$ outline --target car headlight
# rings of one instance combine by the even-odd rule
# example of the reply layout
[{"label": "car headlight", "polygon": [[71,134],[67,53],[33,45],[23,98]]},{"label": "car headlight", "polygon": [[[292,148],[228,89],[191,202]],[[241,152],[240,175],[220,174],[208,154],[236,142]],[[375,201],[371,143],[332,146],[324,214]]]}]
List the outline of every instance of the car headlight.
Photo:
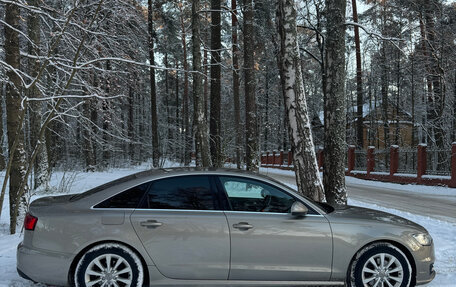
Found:
[{"label": "car headlight", "polygon": [[432,244],[432,237],[428,234],[424,233],[421,233],[417,234],[413,234],[414,239],[420,244],[424,246],[428,246]]}]

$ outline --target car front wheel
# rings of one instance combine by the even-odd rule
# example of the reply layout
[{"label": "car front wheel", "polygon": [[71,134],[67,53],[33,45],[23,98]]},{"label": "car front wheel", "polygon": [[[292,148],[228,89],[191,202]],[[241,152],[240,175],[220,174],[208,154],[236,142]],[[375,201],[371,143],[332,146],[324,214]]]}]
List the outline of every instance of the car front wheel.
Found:
[{"label": "car front wheel", "polygon": [[139,287],[143,286],[144,271],[141,261],[134,251],[120,244],[109,243],[99,245],[92,248],[83,255],[79,261],[75,270],[74,277],[74,286],[79,287],[99,287],[103,286],[128,287]]},{"label": "car front wheel", "polygon": [[411,278],[412,271],[410,263],[404,253],[398,248],[393,245],[386,243],[377,243],[369,246],[360,251],[351,265],[349,272],[348,286],[355,287],[407,287],[411,286]]}]

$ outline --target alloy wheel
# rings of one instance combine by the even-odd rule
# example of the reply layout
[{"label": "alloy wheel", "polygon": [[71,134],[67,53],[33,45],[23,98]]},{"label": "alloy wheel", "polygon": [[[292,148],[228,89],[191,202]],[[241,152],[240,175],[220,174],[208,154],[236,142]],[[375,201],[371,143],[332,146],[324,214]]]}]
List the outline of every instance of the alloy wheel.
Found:
[{"label": "alloy wheel", "polygon": [[362,269],[362,281],[364,287],[400,287],[404,279],[404,272],[403,267],[399,260],[394,256],[390,254],[386,253],[377,253],[368,259],[365,263]]},{"label": "alloy wheel", "polygon": [[85,272],[84,277],[85,285],[88,287],[129,287],[132,285],[133,277],[133,271],[129,263],[122,257],[115,254],[104,254],[97,257],[90,262]]}]

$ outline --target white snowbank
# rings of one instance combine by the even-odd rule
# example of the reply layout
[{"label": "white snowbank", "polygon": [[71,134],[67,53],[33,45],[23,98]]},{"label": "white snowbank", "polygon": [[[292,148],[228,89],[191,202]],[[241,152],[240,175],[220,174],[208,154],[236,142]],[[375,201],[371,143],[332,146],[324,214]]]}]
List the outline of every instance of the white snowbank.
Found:
[{"label": "white snowbank", "polygon": [[443,186],[429,186],[414,184],[401,184],[385,182],[370,180],[364,180],[353,177],[346,176],[346,182],[348,185],[353,184],[357,184],[370,186],[397,190],[411,192],[415,193],[432,195],[455,196],[456,198],[456,188],[451,188]]}]

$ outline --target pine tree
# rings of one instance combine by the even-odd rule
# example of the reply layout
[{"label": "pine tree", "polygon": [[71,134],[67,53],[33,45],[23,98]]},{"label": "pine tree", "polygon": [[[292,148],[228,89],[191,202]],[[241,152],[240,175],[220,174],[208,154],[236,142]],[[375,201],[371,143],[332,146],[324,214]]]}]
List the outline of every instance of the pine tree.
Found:
[{"label": "pine tree", "polygon": [[243,0],[243,14],[244,18],[243,25],[244,55],[244,71],[245,103],[245,122],[246,130],[245,134],[246,146],[246,166],[247,170],[256,171],[258,170],[258,140],[257,121],[256,98],[255,56],[254,25],[254,4],[253,0]]},{"label": "pine tree", "polygon": [[242,143],[242,125],[241,121],[240,100],[240,92],[239,59],[238,36],[238,29],[237,6],[237,0],[231,0],[232,8],[232,47],[233,69],[233,91],[234,113],[234,121],[236,137],[235,141],[236,163],[238,169],[242,168],[241,167],[242,159],[241,153],[242,155],[241,141]]},{"label": "pine tree", "polygon": [[[8,148],[10,156],[11,166],[9,184],[10,214],[10,231],[12,235],[16,232],[17,216],[15,213],[18,209],[17,207],[20,203],[18,199],[21,187],[24,181],[24,177],[26,165],[25,155],[26,155],[24,144],[24,135],[22,128],[25,114],[21,102],[22,98],[20,93],[22,85],[20,78],[15,71],[9,69],[6,74],[9,80],[6,85],[7,128],[8,140]],[[9,25],[5,27],[5,61],[13,69],[20,69],[20,55],[18,31],[20,31],[20,27],[19,23],[20,15],[19,5],[14,2],[6,4],[5,22]],[[11,30],[8,26],[15,28]]]},{"label": "pine tree", "polygon": [[220,13],[221,9],[221,0],[211,0],[211,58],[210,79],[211,79],[210,92],[210,147],[212,163],[214,167],[220,167],[222,163],[221,152],[221,73],[221,47],[222,49],[221,40],[221,17]]},{"label": "pine tree", "polygon": [[[159,146],[158,122],[157,107],[156,79],[155,78],[155,68],[150,68],[151,104],[152,124],[151,122],[152,130],[152,151],[153,165],[155,168],[159,166],[160,153]],[[153,14],[154,10],[153,4],[154,6],[153,0],[148,0],[148,21],[149,43],[149,60],[151,65],[155,65],[154,43],[154,39],[155,35]]]},{"label": "pine tree", "polygon": [[[43,105],[41,101],[35,101],[30,104],[29,112],[30,116],[30,131],[31,133],[30,137],[31,149],[38,149],[37,157],[34,166],[34,188],[38,188],[42,185],[47,183],[49,179],[48,169],[49,169],[45,138],[37,139],[42,122]],[[28,17],[28,21],[27,25],[29,38],[31,42],[28,43],[29,55],[40,56],[40,40],[41,24],[39,15],[35,13],[30,13]],[[32,77],[36,77],[38,75],[40,68],[40,61],[37,59],[29,59],[29,72]],[[37,98],[41,97],[39,89],[35,86],[28,91],[30,98]],[[39,1],[35,0],[28,1],[30,6],[39,6]]]},{"label": "pine tree", "polygon": [[4,85],[3,81],[1,84],[0,82],[0,171],[4,170],[5,168],[5,158],[3,148],[4,137],[3,126],[3,94],[4,88],[3,90]]},{"label": "pine tree", "polygon": [[[359,27],[355,25],[354,28],[354,37],[356,53],[356,73],[357,95],[357,119],[356,126],[357,142],[358,148],[363,148],[364,140],[363,110],[363,87],[362,72],[361,49],[359,31]],[[358,18],[357,5],[356,0],[352,0],[353,20],[356,23],[358,23]]]},{"label": "pine tree", "polygon": [[325,119],[325,150],[323,179],[326,198],[327,202],[332,205],[339,204],[346,204],[347,200],[345,182],[345,165],[346,143],[346,117],[345,78],[346,74],[345,69],[345,24],[346,0],[326,0],[326,20],[327,18],[326,51],[325,57],[327,76],[326,86]]},{"label": "pine tree", "polygon": [[200,18],[199,12],[200,8],[200,0],[192,0],[192,40],[193,50],[192,48],[193,56],[193,90],[194,112],[194,134],[196,150],[196,156],[197,166],[207,167],[211,166],[211,162],[209,145],[207,121],[204,108],[204,97],[202,79],[201,57]]}]

